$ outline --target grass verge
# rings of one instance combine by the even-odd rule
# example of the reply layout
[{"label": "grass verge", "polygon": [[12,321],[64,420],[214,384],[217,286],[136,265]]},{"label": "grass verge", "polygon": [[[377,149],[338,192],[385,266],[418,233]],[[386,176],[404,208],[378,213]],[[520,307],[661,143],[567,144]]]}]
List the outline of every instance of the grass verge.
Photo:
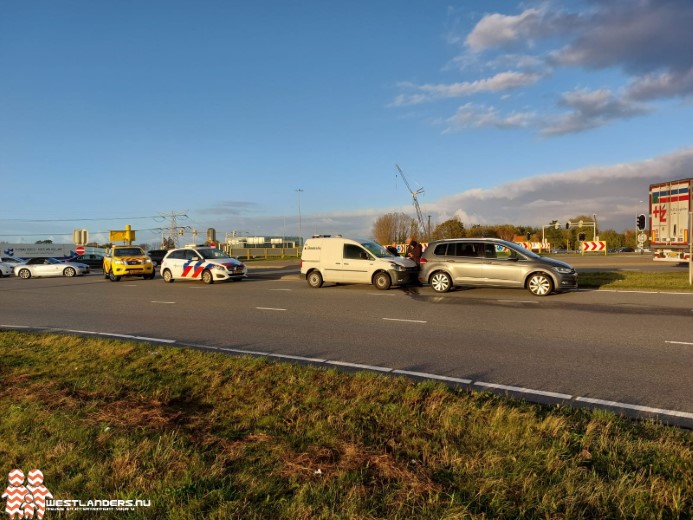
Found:
[{"label": "grass verge", "polygon": [[651,422],[633,422],[605,412],[536,405],[486,394],[459,392],[440,385],[363,373],[352,375],[329,370],[205,353],[193,350],[100,339],[3,331],[0,336],[0,470],[41,468],[55,499],[136,498],[152,500],[152,508],[102,514],[99,518],[681,518],[691,518],[693,489],[693,433]]},{"label": "grass verge", "polygon": [[580,272],[578,280],[580,288],[626,289],[658,290],[667,291],[689,291],[693,292],[693,286],[689,285],[688,272],[634,272],[624,271],[622,272]]}]

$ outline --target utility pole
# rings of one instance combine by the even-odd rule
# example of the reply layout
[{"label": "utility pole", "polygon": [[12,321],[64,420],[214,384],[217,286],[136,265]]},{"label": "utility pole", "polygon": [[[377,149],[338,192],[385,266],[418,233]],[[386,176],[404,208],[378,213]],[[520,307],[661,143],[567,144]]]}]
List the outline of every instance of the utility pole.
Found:
[{"label": "utility pole", "polygon": [[301,204],[301,194],[304,190],[299,188],[295,190],[297,192],[298,196],[298,216],[299,238],[299,247],[301,246],[303,242],[302,231],[302,227]]},{"label": "utility pole", "polygon": [[173,211],[168,213],[160,213],[160,216],[164,219],[168,220],[169,224],[168,228],[169,232],[169,239],[173,244],[174,247],[178,248],[178,239],[179,233],[178,218],[184,220],[188,218],[187,212],[177,212]]}]

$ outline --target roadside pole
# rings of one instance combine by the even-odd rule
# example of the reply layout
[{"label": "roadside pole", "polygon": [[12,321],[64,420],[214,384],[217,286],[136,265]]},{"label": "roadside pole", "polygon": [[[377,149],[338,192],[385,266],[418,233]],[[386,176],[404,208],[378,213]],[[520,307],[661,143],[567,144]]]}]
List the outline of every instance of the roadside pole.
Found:
[{"label": "roadside pole", "polygon": [[693,286],[693,232],[693,215],[693,211],[689,211],[688,214],[688,284]]}]

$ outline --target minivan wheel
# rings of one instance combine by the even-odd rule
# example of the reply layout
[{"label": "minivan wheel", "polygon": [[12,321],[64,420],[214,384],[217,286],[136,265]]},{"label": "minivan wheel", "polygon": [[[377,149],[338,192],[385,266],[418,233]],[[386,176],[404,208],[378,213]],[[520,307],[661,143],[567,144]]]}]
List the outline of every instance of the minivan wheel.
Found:
[{"label": "minivan wheel", "polygon": [[531,276],[527,283],[527,288],[533,295],[538,296],[546,296],[550,294],[553,290],[553,282],[550,277],[542,273],[538,273]]},{"label": "minivan wheel", "polygon": [[323,279],[319,271],[313,271],[307,276],[307,281],[310,287],[315,288],[320,288],[323,284]]},{"label": "minivan wheel", "polygon": [[392,284],[389,274],[384,272],[379,272],[381,273],[376,274],[373,280],[373,282],[377,289],[382,290],[388,290]]},{"label": "minivan wheel", "polygon": [[433,274],[430,279],[430,284],[436,292],[444,293],[449,291],[452,286],[452,281],[450,277],[447,273],[441,272],[440,271]]}]

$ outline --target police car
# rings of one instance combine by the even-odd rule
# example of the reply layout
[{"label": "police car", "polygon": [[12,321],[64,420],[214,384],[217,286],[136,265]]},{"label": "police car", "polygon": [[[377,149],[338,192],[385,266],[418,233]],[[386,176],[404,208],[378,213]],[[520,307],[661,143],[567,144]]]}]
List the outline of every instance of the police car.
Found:
[{"label": "police car", "polygon": [[165,282],[169,283],[178,280],[201,280],[206,284],[210,284],[216,281],[241,280],[247,276],[247,267],[243,263],[214,247],[204,246],[188,246],[169,251],[161,262],[160,272]]}]

